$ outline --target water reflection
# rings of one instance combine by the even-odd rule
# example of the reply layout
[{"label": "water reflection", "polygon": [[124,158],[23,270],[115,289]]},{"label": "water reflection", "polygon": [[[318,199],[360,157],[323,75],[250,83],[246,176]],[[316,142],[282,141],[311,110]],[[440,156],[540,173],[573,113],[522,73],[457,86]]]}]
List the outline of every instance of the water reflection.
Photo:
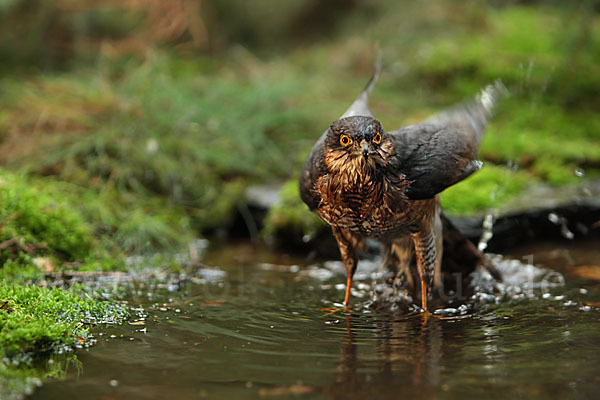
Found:
[{"label": "water reflection", "polygon": [[352,317],[347,317],[346,322],[346,334],[345,341],[340,348],[340,360],[335,382],[323,388],[323,393],[333,399],[381,398],[393,394],[406,396],[410,398],[429,398],[440,383],[441,362],[443,351],[443,323],[437,320],[422,321],[408,320],[382,320],[376,323],[376,343],[375,350],[376,360],[370,362],[368,357],[362,358],[357,354],[360,340],[371,340],[370,334],[362,336],[360,330],[352,329]]},{"label": "water reflection", "polygon": [[[496,397],[506,398],[523,396],[529,398],[585,397],[597,392],[600,387],[600,328],[597,311],[594,317],[546,304],[540,306],[525,304],[503,307],[472,319],[453,322],[434,320],[398,320],[379,318],[371,331],[365,329],[364,320],[350,317],[345,320],[346,327],[345,340],[340,346],[336,377],[334,382],[322,388],[322,393],[332,399],[396,398],[401,397],[420,399],[436,397],[449,398],[474,398],[489,397],[491,392],[496,392]],[[372,339],[376,345],[373,353],[365,352],[364,345]],[[521,314],[518,318],[512,312]]]}]

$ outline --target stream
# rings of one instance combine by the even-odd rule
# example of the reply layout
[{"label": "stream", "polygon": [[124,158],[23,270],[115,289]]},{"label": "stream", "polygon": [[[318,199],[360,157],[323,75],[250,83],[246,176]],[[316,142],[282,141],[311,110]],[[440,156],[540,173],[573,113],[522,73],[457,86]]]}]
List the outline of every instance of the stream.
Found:
[{"label": "stream", "polygon": [[600,276],[600,250],[595,242],[545,242],[511,250],[510,257],[496,259],[508,277],[497,293],[482,293],[454,313],[462,318],[424,320],[421,315],[392,312],[372,305],[372,288],[376,286],[377,270],[368,261],[360,263],[352,312],[322,311],[342,299],[344,275],[338,262],[316,262],[310,266],[300,259],[244,244],[210,247],[201,259],[204,265],[175,285],[134,288],[124,296],[134,311],[127,324],[95,330],[97,345],[76,352],[80,362],[70,367],[64,380],[49,381],[35,390],[30,399],[213,399],[268,398],[345,399],[429,398],[452,399],[509,398],[595,398],[600,392]]}]

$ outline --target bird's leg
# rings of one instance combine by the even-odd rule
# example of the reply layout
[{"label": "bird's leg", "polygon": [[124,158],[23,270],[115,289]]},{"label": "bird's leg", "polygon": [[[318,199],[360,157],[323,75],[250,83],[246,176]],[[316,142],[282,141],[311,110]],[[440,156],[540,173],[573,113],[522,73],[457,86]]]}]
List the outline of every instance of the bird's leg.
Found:
[{"label": "bird's leg", "polygon": [[443,224],[441,218],[441,207],[438,207],[438,211],[435,216],[434,227],[435,244],[436,252],[436,260],[433,281],[433,286],[440,294],[443,290],[443,284],[441,268],[442,264],[443,250]]},{"label": "bird's leg", "polygon": [[409,237],[403,237],[400,239],[396,239],[392,245],[392,249],[398,260],[399,273],[403,274],[407,287],[411,289],[414,287],[414,283],[412,275],[410,271],[410,266],[413,254],[412,249],[412,244]]},{"label": "bird's leg", "polygon": [[413,287],[414,283],[410,268],[412,256],[412,239],[409,236],[397,238],[392,241],[383,244],[382,251],[384,261],[382,269],[393,273],[392,277],[387,280],[392,288],[394,301],[409,298],[408,290]]},{"label": "bird's leg", "polygon": [[356,252],[356,248],[358,241],[354,239],[350,233],[341,229],[333,227],[333,234],[338,244],[342,260],[347,273],[347,281],[344,302],[344,306],[348,307],[349,305],[353,276],[356,270],[358,258]]},{"label": "bird's leg", "polygon": [[412,233],[412,238],[415,245],[416,260],[421,286],[421,305],[426,323],[429,317],[433,317],[444,320],[455,320],[460,319],[469,318],[473,315],[447,316],[442,316],[430,314],[427,305],[428,295],[434,284],[439,288],[442,284],[441,279],[441,260],[443,249],[441,222],[438,215],[431,229],[426,228],[416,233]]},{"label": "bird's leg", "polygon": [[412,234],[416,256],[417,270],[419,275],[421,287],[421,305],[424,312],[428,314],[427,303],[429,288],[432,288],[433,279],[436,263],[436,243],[433,230],[431,229],[425,229]]}]

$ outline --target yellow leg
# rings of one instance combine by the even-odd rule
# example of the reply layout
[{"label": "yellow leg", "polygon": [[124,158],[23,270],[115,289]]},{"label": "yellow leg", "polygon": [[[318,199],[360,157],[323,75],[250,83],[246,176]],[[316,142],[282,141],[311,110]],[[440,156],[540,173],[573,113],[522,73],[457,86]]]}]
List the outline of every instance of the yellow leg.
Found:
[{"label": "yellow leg", "polygon": [[434,233],[432,229],[428,229],[423,232],[420,231],[416,233],[412,234],[415,249],[417,269],[420,281],[421,295],[421,307],[423,312],[428,312],[427,301],[429,289],[432,287],[436,261],[437,261]]},{"label": "yellow leg", "polygon": [[[420,272],[419,274],[421,290],[421,307],[423,311],[428,313],[427,302],[427,286],[426,279]],[[420,271],[422,269],[419,269],[419,273]]]},{"label": "yellow leg", "polygon": [[345,292],[344,305],[346,308],[346,310],[349,306],[351,293],[351,289],[353,281],[353,277],[349,274],[347,278],[346,290]]},{"label": "yellow leg", "polygon": [[356,250],[360,245],[360,239],[352,234],[351,232],[342,230],[334,227],[332,230],[339,247],[342,261],[346,270],[347,276],[346,293],[345,291],[344,305],[346,309],[348,309],[350,300],[353,277],[356,270],[358,259],[356,252]]}]

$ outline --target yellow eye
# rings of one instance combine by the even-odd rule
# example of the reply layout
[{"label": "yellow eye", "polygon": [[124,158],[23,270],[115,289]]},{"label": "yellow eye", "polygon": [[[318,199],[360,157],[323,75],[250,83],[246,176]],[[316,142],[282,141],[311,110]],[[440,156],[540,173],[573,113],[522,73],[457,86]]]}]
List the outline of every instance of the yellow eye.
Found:
[{"label": "yellow eye", "polygon": [[382,138],[381,134],[378,131],[378,134],[377,132],[373,138],[373,142],[376,144],[379,144],[381,142]]},{"label": "yellow eye", "polygon": [[340,144],[343,146],[347,146],[351,144],[352,142],[352,140],[349,135],[343,134],[340,137]]}]

